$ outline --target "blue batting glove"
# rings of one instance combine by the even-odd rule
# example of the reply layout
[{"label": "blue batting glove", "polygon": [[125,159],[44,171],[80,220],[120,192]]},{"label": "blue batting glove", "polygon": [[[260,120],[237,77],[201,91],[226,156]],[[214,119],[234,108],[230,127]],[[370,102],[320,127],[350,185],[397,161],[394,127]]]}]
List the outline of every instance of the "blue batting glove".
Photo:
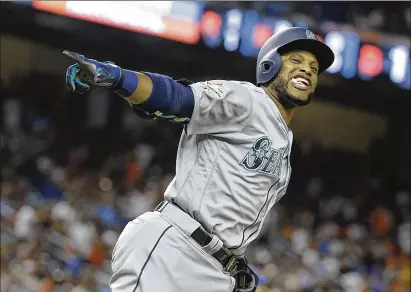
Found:
[{"label": "blue batting glove", "polygon": [[66,73],[66,84],[71,92],[84,93],[90,90],[90,85],[112,88],[117,86],[121,79],[121,68],[113,63],[111,62],[101,62],[91,59],[86,58],[82,55],[65,50],[63,53],[77,62],[77,63],[69,67]]}]

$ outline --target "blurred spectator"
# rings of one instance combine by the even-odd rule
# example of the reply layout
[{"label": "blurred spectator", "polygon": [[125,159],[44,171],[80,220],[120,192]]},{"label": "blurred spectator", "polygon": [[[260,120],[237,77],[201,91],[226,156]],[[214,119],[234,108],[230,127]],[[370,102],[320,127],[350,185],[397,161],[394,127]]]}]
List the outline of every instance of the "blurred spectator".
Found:
[{"label": "blurred spectator", "polygon": [[99,236],[93,243],[90,249],[88,257],[88,262],[90,263],[97,268],[101,266],[107,255],[107,251],[105,245],[103,241],[102,236]]},{"label": "blurred spectator", "polygon": [[33,207],[27,205],[23,205],[18,211],[15,218],[14,227],[14,231],[17,237],[24,240],[28,240],[32,239],[37,232],[36,233],[36,228],[38,228],[36,224],[37,222],[37,216],[36,212]]},{"label": "blurred spectator", "polygon": [[70,225],[67,233],[70,240],[70,245],[74,252],[78,254],[81,258],[87,259],[91,251],[93,243],[96,239],[97,235],[96,233],[96,229],[94,225],[91,221],[81,220],[83,219],[78,219]]},{"label": "blurred spectator", "polygon": [[390,230],[392,226],[392,216],[390,211],[384,207],[382,206],[378,206],[374,211],[372,214],[371,219],[371,230],[375,236],[379,237],[387,234]]}]

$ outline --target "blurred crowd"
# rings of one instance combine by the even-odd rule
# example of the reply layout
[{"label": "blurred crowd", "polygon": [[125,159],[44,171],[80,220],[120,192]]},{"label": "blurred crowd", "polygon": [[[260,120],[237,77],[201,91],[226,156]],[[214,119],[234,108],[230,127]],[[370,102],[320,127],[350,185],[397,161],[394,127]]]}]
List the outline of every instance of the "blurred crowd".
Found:
[{"label": "blurred crowd", "polygon": [[312,16],[315,20],[332,21],[339,23],[348,23],[359,29],[363,29],[403,35],[408,35],[411,25],[410,2],[396,2],[394,6],[392,2],[381,1],[377,3],[367,2],[351,2],[347,1],[335,2],[317,2],[315,3],[303,1],[304,2],[297,2],[297,11],[306,11],[307,14]]},{"label": "blurred crowd", "polygon": [[[145,212],[153,210],[163,198],[163,192],[173,177],[175,162],[175,155],[181,127],[137,118],[126,103],[107,91],[97,90],[83,96],[68,93],[61,76],[49,76],[42,73],[33,73],[27,76],[16,76],[11,83],[1,87],[3,106],[3,128],[1,134],[1,291],[31,291],[40,292],[63,291],[81,292],[94,291],[108,291],[111,252],[122,229],[128,221]],[[382,291],[402,292],[410,290],[410,164],[399,165],[387,154],[392,138],[373,141],[366,154],[324,149],[319,145],[296,141],[292,154],[293,174],[287,195],[273,209],[260,236],[247,252],[248,259],[260,277],[258,292],[315,291],[345,291],[349,292]]]},{"label": "blurred crowd", "polygon": [[[356,28],[393,34],[408,35],[411,27],[411,6],[409,1],[395,2],[383,1],[375,2],[363,1],[359,2],[347,1],[297,1],[293,2],[269,1],[259,2],[261,1],[238,1],[238,6],[247,9],[254,9],[267,15],[277,16],[281,17],[294,15],[298,13],[305,15],[317,22],[330,21],[342,24],[351,24]],[[228,5],[223,2],[216,5]]]}]

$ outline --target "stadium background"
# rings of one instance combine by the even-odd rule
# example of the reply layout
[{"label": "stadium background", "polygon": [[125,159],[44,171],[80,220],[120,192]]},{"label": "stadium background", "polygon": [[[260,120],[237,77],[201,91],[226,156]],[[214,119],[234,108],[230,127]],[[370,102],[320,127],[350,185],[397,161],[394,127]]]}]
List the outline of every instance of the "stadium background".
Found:
[{"label": "stadium background", "polygon": [[155,207],[174,173],[175,153],[181,127],[137,119],[125,102],[110,92],[97,89],[84,96],[70,94],[64,84],[65,69],[72,63],[61,53],[66,48],[99,60],[110,60],[126,68],[160,73],[191,80],[224,79],[254,81],[256,55],[260,46],[272,33],[291,25],[308,27],[323,39],[336,53],[336,62],[321,78],[315,101],[310,106],[299,110],[291,125],[295,138],[292,160],[293,172],[288,193],[272,211],[268,224],[255,244],[247,251],[250,261],[261,277],[259,292],[312,291],[410,291],[410,248],[411,140],[409,115],[411,110],[410,85],[410,2],[163,2],[99,1],[16,1],[1,3],[0,15],[1,45],[1,98],[2,102],[1,163],[1,291],[108,291],[111,251],[125,223],[136,216]]}]

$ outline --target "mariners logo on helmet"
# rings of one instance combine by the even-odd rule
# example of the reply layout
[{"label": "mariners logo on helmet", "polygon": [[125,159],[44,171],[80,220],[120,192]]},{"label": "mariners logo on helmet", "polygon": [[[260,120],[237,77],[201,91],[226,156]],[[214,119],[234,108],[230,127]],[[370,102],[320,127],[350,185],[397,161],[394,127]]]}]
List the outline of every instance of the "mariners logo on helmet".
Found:
[{"label": "mariners logo on helmet", "polygon": [[306,30],[306,33],[307,39],[316,39],[315,34],[309,30]]}]

